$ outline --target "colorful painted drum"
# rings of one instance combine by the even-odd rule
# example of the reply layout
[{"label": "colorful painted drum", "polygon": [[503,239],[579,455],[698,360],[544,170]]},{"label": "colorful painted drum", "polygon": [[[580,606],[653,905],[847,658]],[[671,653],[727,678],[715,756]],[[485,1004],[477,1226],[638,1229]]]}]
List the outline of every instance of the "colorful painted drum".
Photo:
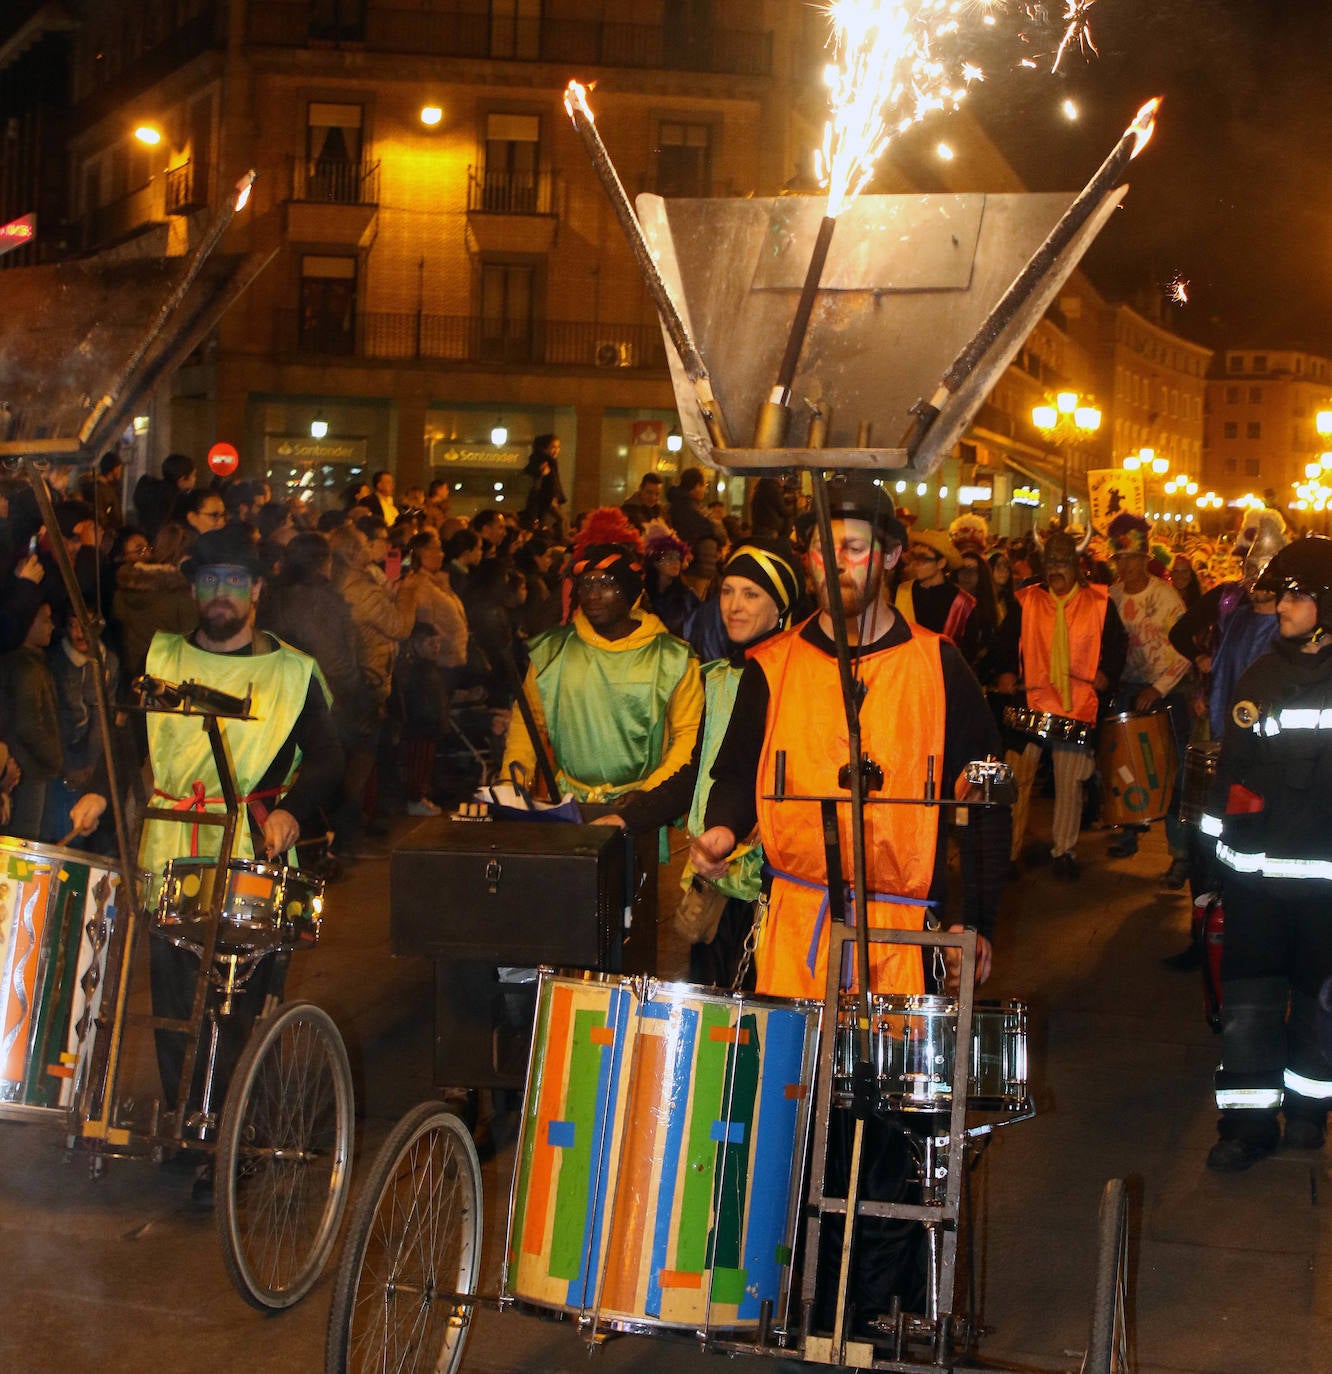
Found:
[{"label": "colorful painted drum", "polygon": [[[911,1112],[949,1110],[956,1079],[957,1003],[951,999],[931,995],[905,996],[879,994],[872,998],[870,1045],[881,1109]],[[977,1112],[1012,1112],[1027,1109],[1030,1101],[1027,1089],[1027,1007],[1020,1001],[978,1001],[973,1005],[971,1047],[968,1067],[967,1108]],[[857,997],[845,993],[840,1000],[834,1064],[834,1104],[842,1107],[850,1104],[852,1067],[856,1058]]]},{"label": "colorful painted drum", "polygon": [[526,1304],[572,1313],[613,1329],[752,1329],[768,1300],[778,1321],[784,1316],[803,1180],[821,1008],[818,1002],[735,996],[684,984],[543,970],[510,1214],[504,1293]]},{"label": "colorful painted drum", "polygon": [[93,1032],[106,972],[106,951],[120,896],[120,868],[95,855],[0,835],[0,1118],[64,1111],[72,1105],[92,1051]]},{"label": "colorful painted drum", "polygon": [[[227,885],[217,940],[219,949],[254,951],[313,947],[317,942],[321,925],[324,882],[320,877],[296,869],[255,860],[232,859],[227,868]],[[210,903],[216,871],[216,860],[193,857],[169,860],[157,884],[152,920],[155,932],[172,943],[197,950],[204,942],[206,931],[205,913]]]},{"label": "colorful painted drum", "polygon": [[1160,711],[1145,714],[1124,713],[1103,717],[1096,763],[1102,780],[1102,822],[1111,827],[1149,822],[1166,816],[1178,765],[1168,712]]}]

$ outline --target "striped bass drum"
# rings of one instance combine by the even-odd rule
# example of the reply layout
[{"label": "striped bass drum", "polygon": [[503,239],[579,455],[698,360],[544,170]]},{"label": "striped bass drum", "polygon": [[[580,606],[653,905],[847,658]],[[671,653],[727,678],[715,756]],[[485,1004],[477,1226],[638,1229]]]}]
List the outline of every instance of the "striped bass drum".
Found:
[{"label": "striped bass drum", "polygon": [[756,1329],[766,1301],[779,1322],[786,1315],[816,1069],[821,1003],[737,995],[654,979],[541,971],[532,1054],[511,1201],[503,1292],[508,1297],[622,1331]]}]

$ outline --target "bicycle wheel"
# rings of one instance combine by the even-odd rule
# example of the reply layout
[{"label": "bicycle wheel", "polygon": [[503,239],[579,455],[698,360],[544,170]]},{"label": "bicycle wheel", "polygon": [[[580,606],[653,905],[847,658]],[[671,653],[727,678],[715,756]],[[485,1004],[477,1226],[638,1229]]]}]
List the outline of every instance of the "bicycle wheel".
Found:
[{"label": "bicycle wheel", "polygon": [[481,1254],[482,1200],[479,1163],[472,1139],[458,1118],[434,1101],[418,1105],[400,1120],[377,1155],[357,1201],[334,1287],[326,1347],[326,1374],[404,1374],[407,1370],[451,1374],[460,1364],[474,1306],[458,1295],[474,1295]]},{"label": "bicycle wheel", "polygon": [[237,1065],[222,1114],[215,1170],[216,1217],[225,1265],[232,1282],[245,1300],[261,1310],[280,1311],[300,1301],[313,1288],[331,1253],[349,1192],[353,1151],[353,1084],[345,1045],[332,1019],[316,1005],[295,1001],[257,1022]]},{"label": "bicycle wheel", "polygon": [[1090,1334],[1082,1374],[1130,1374],[1132,1367],[1128,1326],[1129,1271],[1127,1189],[1124,1179],[1111,1179],[1106,1184],[1100,1204],[1095,1285]]}]

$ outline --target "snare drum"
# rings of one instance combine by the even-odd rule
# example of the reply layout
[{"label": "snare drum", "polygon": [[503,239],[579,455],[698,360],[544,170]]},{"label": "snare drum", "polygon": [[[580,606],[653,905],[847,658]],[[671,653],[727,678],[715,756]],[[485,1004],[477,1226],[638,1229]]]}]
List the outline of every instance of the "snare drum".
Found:
[{"label": "snare drum", "polygon": [[1097,763],[1102,782],[1102,821],[1110,827],[1148,822],[1166,816],[1177,767],[1175,747],[1168,711],[1143,714],[1123,713],[1102,718]]},{"label": "snare drum", "polygon": [[[950,1110],[955,1082],[958,1005],[954,1000],[937,996],[875,995],[871,999],[870,1052],[878,1087],[879,1108],[909,1112]],[[978,1001],[973,1005],[971,1051],[968,1062],[967,1109],[982,1112],[1024,1111],[1029,1105],[1027,1069],[1027,1006],[1019,1001]],[[840,999],[834,1069],[834,1104],[850,1105],[852,1067],[857,1057],[855,1030],[860,998],[844,993]]]},{"label": "snare drum", "polygon": [[1011,706],[1003,709],[1004,726],[1047,744],[1060,744],[1087,749],[1092,747],[1096,731],[1095,723],[1067,718],[1021,706]]},{"label": "snare drum", "polygon": [[597,1324],[620,1330],[757,1328],[765,1300],[781,1320],[790,1284],[790,1255],[796,1241],[821,1009],[819,1002],[735,996],[683,984],[543,970],[510,1213],[503,1294],[533,1306],[593,1317]]},{"label": "snare drum", "polygon": [[[317,943],[322,917],[324,881],[308,872],[255,860],[232,859],[227,867],[227,883],[217,937],[217,946],[220,950],[255,952],[313,947]],[[192,857],[169,860],[157,885],[157,899],[152,918],[154,932],[177,946],[198,950],[206,940],[206,913],[211,903],[217,861],[211,859]]]},{"label": "snare drum", "polygon": [[1179,811],[1179,820],[1197,826],[1201,824],[1213,780],[1217,773],[1220,750],[1220,741],[1210,741],[1202,743],[1189,745],[1186,753]]},{"label": "snare drum", "polygon": [[106,973],[107,947],[120,896],[120,870],[101,856],[0,835],[0,1118],[44,1111],[62,1112],[71,1105],[92,1049],[94,1026]]}]

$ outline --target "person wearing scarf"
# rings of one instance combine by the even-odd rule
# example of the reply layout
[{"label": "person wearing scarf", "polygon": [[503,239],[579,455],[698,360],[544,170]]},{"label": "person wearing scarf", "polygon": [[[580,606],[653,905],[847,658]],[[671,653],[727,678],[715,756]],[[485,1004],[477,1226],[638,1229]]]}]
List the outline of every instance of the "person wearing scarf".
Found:
[{"label": "person wearing scarf", "polygon": [[[703,666],[704,714],[693,754],[685,766],[651,790],[631,792],[617,802],[615,812],[598,822],[622,825],[634,834],[651,830],[684,816],[690,834],[700,834],[712,785],[712,764],[728,727],[748,652],[785,628],[804,584],[796,554],[783,540],[754,538],[737,548],[724,567],[719,600],[729,653]],[[688,863],[680,881],[686,895],[677,914],[677,928],[691,940],[689,980],[694,983],[731,988],[737,971],[762,883],[763,850],[758,843],[737,849],[722,876],[712,882],[700,878]],[[751,962],[742,984],[747,991],[754,988],[754,970]]]},{"label": "person wearing scarf", "polygon": [[[1048,536],[1044,549],[1045,583],[1027,585],[1017,591],[1017,611],[1005,618],[995,655],[1002,668],[996,680],[997,692],[1017,692],[1020,671],[1028,710],[1094,726],[1103,695],[1111,691],[1124,667],[1128,638],[1105,587],[1081,582],[1079,552],[1072,537],[1061,531]],[[1055,878],[1074,882],[1081,876],[1076,850],[1083,809],[1083,784],[1094,771],[1095,759],[1091,747],[1058,740],[1050,742],[1055,785],[1051,851]],[[1013,813],[1011,860],[1016,865],[1022,852],[1033,786],[1043,747],[1041,740],[1009,731],[1006,754],[1018,788]]]}]

